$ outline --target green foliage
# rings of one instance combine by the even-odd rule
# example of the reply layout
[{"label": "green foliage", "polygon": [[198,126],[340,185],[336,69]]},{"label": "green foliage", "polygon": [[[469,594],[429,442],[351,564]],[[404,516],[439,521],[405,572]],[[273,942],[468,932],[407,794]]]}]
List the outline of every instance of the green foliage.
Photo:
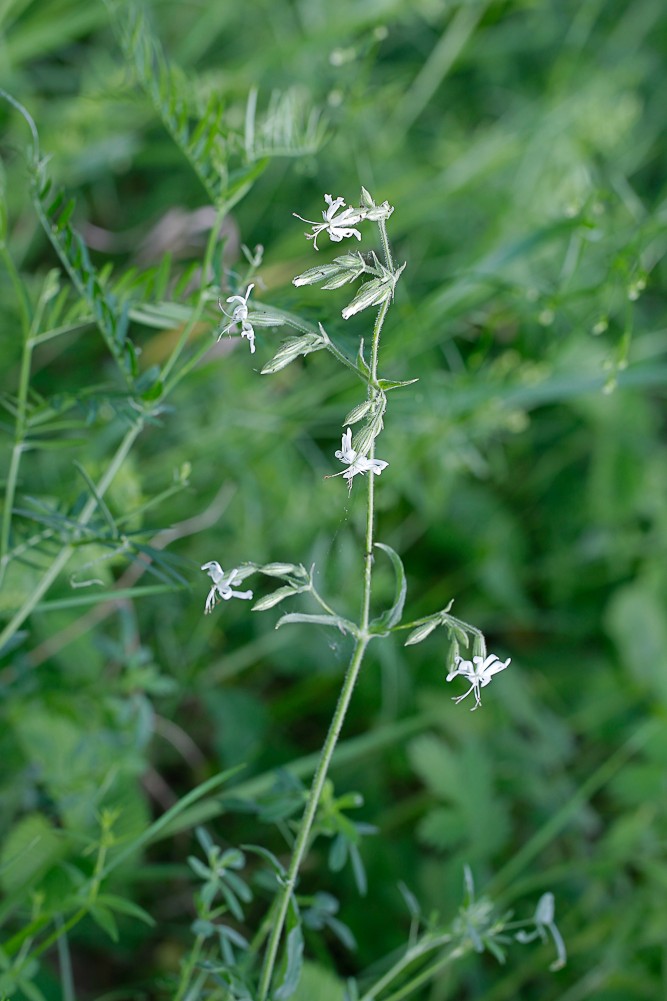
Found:
[{"label": "green foliage", "polygon": [[[3,100],[0,193],[1,387],[4,501],[0,523],[0,757],[0,998],[124,997],[248,998],[257,980],[251,950],[260,951],[357,626],[364,510],[356,486],[349,499],[332,455],[348,425],[363,449],[382,431],[380,455],[390,463],[375,492],[384,553],[375,552],[373,614],[381,618],[352,702],[299,883],[290,896],[287,941],[275,987],[295,999],[479,998],[654,997],[661,992],[665,907],[664,702],[665,568],[664,332],[665,10],[653,0],[532,4],[340,3],[165,5],[44,0],[4,5],[2,88],[29,116]],[[379,272],[380,245],[320,241],[316,260],[293,213],[317,220],[325,191],[354,203],[362,184],[396,207],[390,233],[402,273],[384,334],[382,376],[371,395],[367,312],[348,311],[390,295],[396,274]],[[511,661],[474,714],[453,705],[445,679],[456,655],[477,653],[482,634]],[[254,560],[254,606],[223,602],[204,619],[204,562],[218,558],[226,568]],[[219,332],[226,322],[216,303],[253,282],[257,353]],[[548,972],[557,952],[549,893],[570,955],[565,969]],[[483,896],[460,888],[465,864],[471,865]]]}]

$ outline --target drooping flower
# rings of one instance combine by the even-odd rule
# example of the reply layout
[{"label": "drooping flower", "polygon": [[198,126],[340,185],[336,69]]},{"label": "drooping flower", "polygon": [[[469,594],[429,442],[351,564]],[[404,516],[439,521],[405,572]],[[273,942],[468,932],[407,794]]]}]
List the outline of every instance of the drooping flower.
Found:
[{"label": "drooping flower", "polygon": [[[230,333],[237,324],[241,323],[241,336],[248,339],[251,353],[255,353],[255,336],[254,329],[248,318],[248,301],[250,293],[255,286],[252,282],[246,289],[245,296],[238,295],[232,295],[226,299],[226,303],[238,303],[234,307],[230,318],[230,322],[224,327],[219,336],[218,340],[226,333]],[[219,305],[225,315],[230,316],[220,302]]]},{"label": "drooping flower", "polygon": [[362,474],[368,471],[378,475],[388,466],[388,462],[380,459],[369,458],[356,452],[352,447],[352,432],[350,426],[342,436],[341,449],[335,451],[335,458],[348,465],[348,469],[334,475],[342,475],[348,482],[348,486],[351,491],[353,477],[358,474]]},{"label": "drooping flower", "polygon": [[245,575],[242,570],[233,569],[225,573],[217,561],[211,561],[201,566],[202,570],[206,571],[213,583],[206,600],[205,609],[205,614],[212,612],[218,599],[228,600],[234,597],[246,600],[251,600],[253,596],[252,590],[244,591],[233,590],[232,583],[240,583]]},{"label": "drooping flower", "polygon": [[457,704],[467,697],[470,693],[474,691],[475,705],[471,708],[474,710],[481,705],[480,689],[488,684],[496,674],[508,667],[511,662],[511,657],[504,662],[500,661],[496,655],[492,654],[485,658],[481,656],[474,656],[470,662],[457,655],[454,668],[448,674],[446,680],[450,683],[456,676],[462,676],[470,683],[470,687],[463,695],[452,698]]},{"label": "drooping flower", "polygon": [[306,237],[313,240],[313,245],[317,251],[317,239],[322,232],[327,232],[332,242],[340,242],[345,238],[354,237],[358,240],[362,239],[358,229],[354,228],[356,224],[365,218],[365,212],[356,208],[348,207],[342,197],[333,198],[329,193],[324,195],[328,208],[322,212],[323,223],[320,223],[306,219],[295,213],[295,217],[311,225],[314,233],[305,233]]}]

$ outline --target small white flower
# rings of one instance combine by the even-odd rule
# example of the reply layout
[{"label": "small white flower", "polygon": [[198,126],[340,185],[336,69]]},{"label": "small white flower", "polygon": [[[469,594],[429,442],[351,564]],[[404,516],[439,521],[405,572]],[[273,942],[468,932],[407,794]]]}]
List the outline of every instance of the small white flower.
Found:
[{"label": "small white flower", "polygon": [[[219,336],[218,340],[226,333],[231,332],[239,322],[241,325],[241,336],[249,340],[251,354],[255,352],[255,336],[254,329],[248,318],[248,301],[250,293],[255,286],[252,282],[246,289],[245,296],[237,295],[232,295],[226,299],[226,303],[238,303],[234,307],[231,315],[230,322],[224,327]],[[230,316],[219,301],[219,306],[226,316]]]},{"label": "small white flower", "polygon": [[317,251],[317,239],[322,232],[327,232],[332,242],[341,242],[344,238],[355,237],[358,241],[362,238],[360,232],[355,228],[355,224],[365,218],[365,212],[351,207],[344,207],[346,203],[342,197],[333,198],[327,193],[324,197],[328,205],[327,209],[322,212],[323,224],[303,218],[294,212],[295,217],[311,225],[314,232],[305,234],[308,239],[313,239],[314,246]]},{"label": "small white flower", "polygon": [[474,691],[475,703],[473,710],[481,705],[480,689],[488,684],[492,679],[494,675],[508,667],[511,662],[510,658],[502,663],[496,655],[492,654],[484,658],[480,656],[474,656],[472,661],[465,660],[461,657],[457,656],[454,669],[446,677],[447,682],[451,681],[456,677],[460,675],[470,682],[470,687],[462,696],[452,698],[457,704],[467,697],[470,693]]},{"label": "small white flower", "polygon": [[380,459],[370,459],[363,455],[358,454],[352,447],[352,432],[350,426],[342,436],[341,449],[335,452],[336,458],[348,465],[349,468],[333,476],[342,475],[348,482],[348,486],[351,491],[353,477],[358,474],[362,474],[368,471],[378,475],[388,466],[388,462]]},{"label": "small white flower", "polygon": [[218,599],[228,600],[234,597],[246,600],[252,599],[253,591],[239,591],[233,590],[231,585],[236,581],[240,582],[242,575],[238,569],[233,569],[225,574],[217,561],[211,561],[201,566],[202,570],[206,571],[213,583],[206,600],[205,609],[205,614],[212,612]]}]

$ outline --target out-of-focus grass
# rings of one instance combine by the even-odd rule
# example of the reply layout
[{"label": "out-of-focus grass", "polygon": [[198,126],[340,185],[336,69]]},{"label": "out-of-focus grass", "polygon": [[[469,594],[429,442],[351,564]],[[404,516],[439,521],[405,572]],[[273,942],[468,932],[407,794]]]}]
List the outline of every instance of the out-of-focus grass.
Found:
[{"label": "out-of-focus grass", "polygon": [[[310,308],[334,336],[354,341],[364,321],[337,319],[345,294],[292,289],[291,277],[313,262],[293,212],[316,219],[325,190],[353,201],[361,184],[397,207],[389,225],[397,260],[409,262],[383,346],[386,374],[421,381],[394,394],[380,453],[391,465],[378,490],[379,537],[401,553],[408,573],[408,604],[416,618],[456,598],[456,611],[486,630],[492,648],[514,659],[473,716],[448,701],[443,650],[435,639],[408,650],[380,645],[360,684],[347,730],[349,737],[409,716],[421,718],[421,732],[374,756],[339,767],[336,785],[364,793],[363,817],[380,829],[365,845],[371,895],[360,901],[344,879],[331,877],[360,946],[357,956],[340,956],[339,973],[355,972],[406,939],[406,915],[396,884],[403,879],[429,907],[455,913],[465,861],[523,915],[540,892],[553,889],[571,961],[563,972],[547,974],[548,950],[515,954],[506,969],[478,957],[423,997],[614,999],[657,996],[662,984],[665,862],[664,741],[660,727],[666,700],[664,333],[665,153],[663,134],[667,13],[658,1],[556,3],[309,3],[153,4],[153,18],[168,52],[204,93],[219,89],[242,108],[248,90],[299,85],[329,116],[330,139],[318,157],[273,164],[233,215],[243,243],[266,247],[262,300],[293,310]],[[160,424],[148,429],[108,501],[120,513],[169,485],[174,469],[191,463],[191,487],[136,521],[157,531],[205,510],[224,483],[229,487],[217,524],[174,545],[192,589],[138,601],[64,644],[78,611],[48,611],[48,600],[72,595],[65,579],[30,621],[30,647],[48,654],[6,693],[1,731],[3,836],[23,812],[82,810],[112,757],[127,754],[121,799],[129,830],[143,823],[154,795],[161,807],[210,771],[245,761],[248,777],[318,749],[334,702],[346,650],[344,639],[317,632],[273,633],[274,614],[252,615],[231,603],[204,620],[202,561],[315,561],[323,584],[342,610],[355,606],[361,497],[348,500],[341,481],[326,481],[343,416],[358,394],[321,354],[268,379],[257,372],[274,350],[278,334],[259,331],[256,357],[222,343],[180,388]],[[1,85],[30,108],[57,178],[78,196],[78,221],[101,262],[131,266],[150,229],[175,207],[198,209],[206,196],[131,81],[102,4],[43,0],[4,5]],[[91,925],[71,946],[86,970],[102,955],[107,972],[81,975],[90,996],[164,972],[186,938],[190,916],[155,884],[133,873],[137,895],[157,919],[159,931],[128,925],[122,950]],[[54,263],[27,201],[23,169],[24,124],[3,108],[5,168],[14,259],[35,281]],[[101,343],[89,332],[40,353],[34,385],[46,393],[100,382]],[[104,427],[72,452],[27,455],[22,492],[72,500],[72,458],[92,466],[105,452]],[[12,292],[3,273],[1,364],[9,393],[18,352]],[[226,815],[216,832],[227,843],[262,839],[246,818]],[[171,746],[168,724],[149,743],[150,705],[197,746]],[[145,357],[160,358],[164,334],[141,333]],[[31,575],[21,568],[1,604],[10,609]],[[128,692],[136,693],[135,717],[125,718],[117,707]],[[188,851],[178,844],[152,861],[181,861]]]}]

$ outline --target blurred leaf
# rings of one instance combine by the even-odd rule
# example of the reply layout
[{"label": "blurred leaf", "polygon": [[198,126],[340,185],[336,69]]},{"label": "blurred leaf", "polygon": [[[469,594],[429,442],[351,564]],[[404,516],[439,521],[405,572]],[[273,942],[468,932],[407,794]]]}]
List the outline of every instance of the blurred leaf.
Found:
[{"label": "blurred leaf", "polygon": [[4,839],[0,856],[0,883],[5,893],[10,894],[15,892],[22,886],[29,884],[64,857],[68,850],[67,838],[60,832],[41,813],[32,813],[25,816],[14,825]]}]

